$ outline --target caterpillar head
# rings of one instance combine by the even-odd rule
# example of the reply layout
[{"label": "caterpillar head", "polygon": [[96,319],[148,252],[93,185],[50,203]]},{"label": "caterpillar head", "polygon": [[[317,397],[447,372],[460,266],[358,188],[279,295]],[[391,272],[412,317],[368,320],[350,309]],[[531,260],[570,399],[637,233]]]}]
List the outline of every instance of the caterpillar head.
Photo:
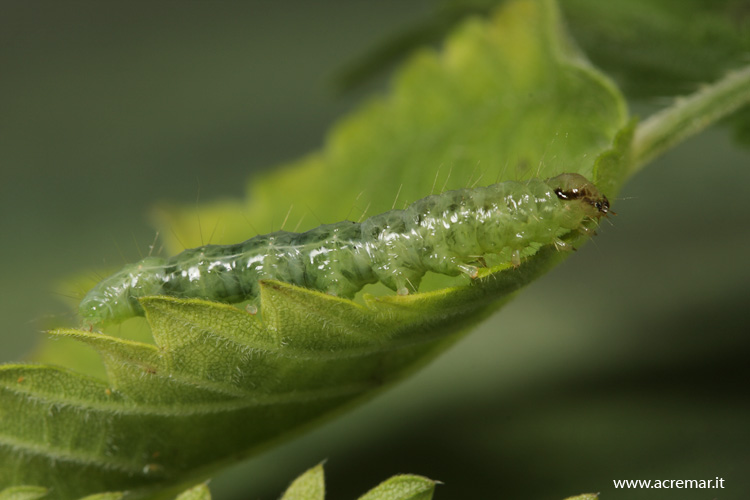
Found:
[{"label": "caterpillar head", "polygon": [[577,201],[586,216],[594,219],[598,219],[610,213],[610,207],[608,199],[598,190],[594,184],[589,181],[582,175],[575,173],[565,173],[549,179],[548,183],[553,189],[559,199],[567,201]]}]

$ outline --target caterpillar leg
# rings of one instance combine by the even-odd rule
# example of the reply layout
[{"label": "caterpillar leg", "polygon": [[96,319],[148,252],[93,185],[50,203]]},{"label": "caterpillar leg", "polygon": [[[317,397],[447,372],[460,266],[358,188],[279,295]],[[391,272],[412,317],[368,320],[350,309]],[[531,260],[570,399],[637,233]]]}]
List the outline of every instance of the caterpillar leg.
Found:
[{"label": "caterpillar leg", "polygon": [[459,265],[458,267],[473,280],[478,277],[478,272],[479,268],[487,268],[488,266],[484,256],[473,256],[473,261],[466,265]]},{"label": "caterpillar leg", "polygon": [[425,270],[410,262],[406,263],[395,259],[385,260],[385,259],[372,269],[374,277],[383,284],[400,295],[406,295],[417,291],[423,277]]},{"label": "caterpillar leg", "polygon": [[553,244],[558,251],[570,251],[575,250],[573,246],[571,244],[567,243],[562,240],[558,238],[556,238],[553,242]]},{"label": "caterpillar leg", "polygon": [[411,292],[417,292],[419,285],[421,281],[421,277],[417,278],[410,279],[404,275],[401,275],[394,277],[393,282],[395,285],[395,289],[398,295],[402,296],[406,296]]},{"label": "caterpillar leg", "polygon": [[483,255],[472,255],[469,256],[470,260],[466,261],[467,265],[479,268],[487,268],[488,265]]},{"label": "caterpillar leg", "polygon": [[478,269],[476,266],[463,264],[458,264],[457,266],[461,271],[472,279],[473,279],[477,278],[478,274]]},{"label": "caterpillar leg", "polygon": [[453,255],[443,255],[438,258],[433,259],[427,262],[426,268],[430,271],[451,276],[457,276],[462,274],[466,275],[474,280],[478,275],[478,267],[473,263],[477,263],[486,267],[486,263],[482,257],[477,257],[473,256],[469,257],[452,254]]},{"label": "caterpillar leg", "polygon": [[580,234],[590,236],[595,236],[598,234],[597,233],[596,229],[593,229],[583,225],[581,225],[577,230]]},{"label": "caterpillar leg", "polygon": [[521,260],[520,251],[519,249],[514,249],[511,253],[511,263],[514,268],[518,268],[521,264]]}]

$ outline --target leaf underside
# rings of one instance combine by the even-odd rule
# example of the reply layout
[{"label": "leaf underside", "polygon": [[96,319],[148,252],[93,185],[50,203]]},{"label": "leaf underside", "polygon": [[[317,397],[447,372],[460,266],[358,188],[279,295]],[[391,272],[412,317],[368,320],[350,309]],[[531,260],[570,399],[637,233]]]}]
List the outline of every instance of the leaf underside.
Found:
[{"label": "leaf underside", "polygon": [[[27,483],[50,488],[49,498],[76,498],[97,492],[128,490],[133,497],[154,495],[158,490],[207,477],[219,467],[256,453],[284,436],[375,394],[378,390],[416,370],[505,303],[517,291],[568,256],[552,247],[532,248],[517,270],[503,264],[485,269],[476,281],[436,278],[425,292],[403,297],[367,289],[354,302],[270,280],[261,284],[261,308],[256,316],[236,307],[206,301],[151,297],[142,300],[153,341],[126,340],[128,323],[122,336],[71,329],[53,330],[51,337],[90,346],[101,355],[107,375],[102,377],[47,365],[5,365],[0,368],[0,488]],[[440,53],[425,50],[415,55],[398,74],[390,94],[372,101],[334,128],[323,150],[253,182],[246,202],[213,207],[199,218],[206,227],[216,224],[216,243],[248,239],[246,215],[262,233],[289,212],[293,221],[308,210],[327,223],[345,218],[351,207],[370,206],[369,214],[390,210],[397,192],[399,205],[445,189],[576,171],[595,181],[610,197],[618,191],[627,170],[632,130],[619,92],[582,59],[564,33],[554,3],[528,0],[510,3],[487,20],[471,19],[451,35]],[[161,212],[184,244],[200,244],[195,211]],[[51,348],[47,347],[47,362],[65,363]],[[577,247],[585,238],[574,234],[568,239]],[[298,230],[315,225],[311,216]]]}]

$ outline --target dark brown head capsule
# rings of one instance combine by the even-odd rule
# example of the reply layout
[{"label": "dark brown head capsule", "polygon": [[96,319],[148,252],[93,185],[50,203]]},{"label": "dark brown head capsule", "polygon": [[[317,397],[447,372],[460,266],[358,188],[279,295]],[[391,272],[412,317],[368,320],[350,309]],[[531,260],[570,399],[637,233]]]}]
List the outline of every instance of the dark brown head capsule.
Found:
[{"label": "dark brown head capsule", "polygon": [[591,207],[587,215],[593,218],[600,218],[607,215],[610,211],[610,207],[608,199],[604,195],[600,193],[596,186],[581,175],[576,173],[565,173],[552,178],[548,181],[549,185],[553,187],[555,194],[562,200],[570,201],[577,200]]}]

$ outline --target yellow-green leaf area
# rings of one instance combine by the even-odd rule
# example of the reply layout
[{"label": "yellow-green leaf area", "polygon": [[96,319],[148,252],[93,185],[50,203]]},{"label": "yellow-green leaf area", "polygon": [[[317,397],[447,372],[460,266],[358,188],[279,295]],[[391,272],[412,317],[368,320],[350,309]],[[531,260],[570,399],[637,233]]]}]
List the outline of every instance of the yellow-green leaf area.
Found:
[{"label": "yellow-green leaf area", "polygon": [[324,500],[325,496],[325,482],[323,466],[320,464],[308,470],[292,482],[281,498],[281,500]]},{"label": "yellow-green leaf area", "polygon": [[195,486],[179,494],[176,498],[176,500],[211,500],[211,495],[207,484],[203,483]]},{"label": "yellow-green leaf area", "polygon": [[399,475],[388,479],[359,498],[359,500],[430,500],[433,496],[435,486],[436,482],[424,477],[413,475]]},{"label": "yellow-green leaf area", "polygon": [[[102,493],[89,495],[80,499],[81,500],[118,500],[122,499],[125,495],[121,492],[106,492]],[[206,500],[210,500],[209,496]]]},{"label": "yellow-green leaf area", "polygon": [[[154,343],[140,341],[123,326],[119,336],[74,329],[55,330],[52,336],[89,345],[102,356],[107,380],[42,365],[7,365],[0,368],[0,487],[31,484],[50,487],[50,498],[75,498],[98,492],[128,490],[133,497],[149,497],[162,488],[207,478],[216,468],[258,452],[283,437],[366,398],[424,364],[511,298],[514,293],[567,256],[549,246],[529,249],[523,264],[515,270],[505,262],[490,263],[477,279],[440,279],[416,294],[404,297],[367,288],[354,302],[272,280],[262,282],[259,311],[202,300],[150,296],[141,301]],[[277,229],[288,213],[287,229],[307,229],[318,224],[382,212],[446,189],[575,172],[606,185],[607,194],[616,192],[625,172],[632,127],[628,127],[622,98],[605,78],[584,62],[567,38],[553,2],[528,0],[509,3],[488,19],[471,19],[452,34],[441,51],[424,50],[416,54],[396,76],[391,92],[368,103],[333,129],[322,150],[251,183],[247,202],[211,207],[204,213],[187,210],[165,215],[178,240],[189,246],[202,243],[197,219],[216,236],[212,243],[249,239],[248,220],[260,233]],[[362,498],[430,498],[433,488],[414,476],[400,476]],[[578,246],[585,237],[571,234],[569,241]]]},{"label": "yellow-green leaf area", "polygon": [[33,486],[15,486],[0,491],[0,500],[34,500],[45,497],[47,493],[47,488]]}]

